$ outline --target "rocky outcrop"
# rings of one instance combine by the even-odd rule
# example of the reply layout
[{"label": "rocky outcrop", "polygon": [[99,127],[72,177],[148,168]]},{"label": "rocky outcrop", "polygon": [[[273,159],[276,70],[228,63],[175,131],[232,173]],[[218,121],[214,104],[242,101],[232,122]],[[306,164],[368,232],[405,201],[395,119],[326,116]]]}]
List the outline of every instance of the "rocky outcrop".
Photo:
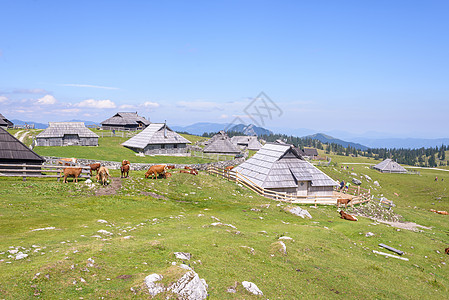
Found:
[{"label": "rocky outcrop", "polygon": [[300,217],[304,218],[306,217],[311,219],[312,217],[308,211],[297,206],[293,207],[289,207],[285,208],[286,211]]},{"label": "rocky outcrop", "polygon": [[263,295],[263,293],[257,286],[257,285],[251,282],[245,281],[243,281],[242,284],[245,289],[249,292],[255,295]]}]

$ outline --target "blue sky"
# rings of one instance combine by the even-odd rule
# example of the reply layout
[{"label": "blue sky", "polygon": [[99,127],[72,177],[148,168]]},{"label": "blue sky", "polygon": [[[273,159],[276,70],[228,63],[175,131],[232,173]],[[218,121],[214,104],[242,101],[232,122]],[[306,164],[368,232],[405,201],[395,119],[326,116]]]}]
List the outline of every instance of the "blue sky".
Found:
[{"label": "blue sky", "polygon": [[186,125],[198,122],[230,122],[237,116],[250,122],[243,109],[261,92],[265,92],[282,110],[282,115],[267,119],[265,126],[272,129],[289,128],[309,128],[318,131],[345,131],[357,135],[375,131],[387,136],[416,137],[448,137],[446,116],[449,111],[449,76],[448,1],[49,1],[1,1],[0,34],[0,112],[9,118],[43,122],[76,119],[102,121],[118,111],[135,111],[155,122],[167,120],[169,124]]}]

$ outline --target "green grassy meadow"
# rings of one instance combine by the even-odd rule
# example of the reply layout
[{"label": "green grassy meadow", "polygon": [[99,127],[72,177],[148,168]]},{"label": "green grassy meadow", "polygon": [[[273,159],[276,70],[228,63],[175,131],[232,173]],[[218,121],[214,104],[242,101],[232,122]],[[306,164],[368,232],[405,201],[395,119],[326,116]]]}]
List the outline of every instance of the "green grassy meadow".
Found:
[{"label": "green grassy meadow", "polygon": [[[259,196],[235,184],[202,172],[198,176],[176,173],[167,180],[144,179],[143,172],[131,172],[131,177],[121,180],[122,185],[115,195],[96,196],[97,192],[105,188],[95,184],[91,187],[83,182],[63,184],[50,179],[0,178],[0,267],[0,298],[9,299],[39,298],[46,299],[90,299],[97,298],[114,299],[149,298],[142,282],[148,274],[169,272],[172,262],[182,263],[174,256],[174,252],[190,252],[193,258],[187,262],[208,283],[209,299],[258,299],[239,286],[235,294],[227,293],[227,288],[245,280],[253,282],[264,292],[264,299],[338,299],[343,297],[358,299],[446,299],[449,291],[449,257],[442,252],[449,244],[448,216],[431,213],[429,209],[449,210],[447,181],[433,182],[435,171],[424,171],[419,175],[380,174],[362,165],[352,165],[353,170],[344,170],[338,166],[321,168],[335,179],[350,179],[350,172],[369,175],[382,185],[374,194],[383,194],[396,203],[395,211],[403,215],[405,219],[433,228],[416,232],[394,228],[360,216],[358,223],[341,220],[334,206],[303,207],[312,214],[313,219],[303,219],[283,211],[286,205]],[[388,251],[377,247],[380,242],[404,251],[409,262],[374,254],[371,250]],[[273,244],[283,236],[288,236],[293,240],[284,240],[288,254],[279,253]],[[16,249],[29,255],[25,259],[15,260],[8,251]],[[210,225],[218,220],[236,227]],[[371,184],[364,179],[362,185],[368,188]],[[98,230],[106,230],[113,235],[101,234]],[[118,171],[112,170],[112,176],[119,177]],[[365,237],[366,232],[373,232],[375,236]],[[47,230],[32,230],[55,227]],[[106,220],[106,224],[97,221]]]}]

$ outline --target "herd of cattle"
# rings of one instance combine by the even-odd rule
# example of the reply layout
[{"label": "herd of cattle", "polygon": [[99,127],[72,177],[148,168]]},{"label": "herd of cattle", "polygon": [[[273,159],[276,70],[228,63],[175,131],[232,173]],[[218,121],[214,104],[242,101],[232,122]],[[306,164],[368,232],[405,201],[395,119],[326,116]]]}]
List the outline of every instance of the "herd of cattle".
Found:
[{"label": "herd of cattle", "polygon": [[[74,177],[74,181],[78,183],[78,178],[81,174],[83,169],[84,168],[73,166],[77,164],[77,158],[62,158],[58,160],[58,164],[61,165],[66,166],[61,172],[60,177],[64,176],[63,183],[68,183],[67,179],[70,175],[70,177]],[[166,179],[172,176],[172,173],[166,171],[170,169],[175,169],[175,166],[171,165],[161,164],[151,166],[145,174],[145,178],[151,177],[157,179],[160,175]],[[92,176],[94,170],[96,172],[96,178],[97,182],[100,182],[103,186],[107,185],[110,176],[109,171],[107,167],[103,166],[99,163],[93,163],[89,164],[90,170],[90,176]],[[126,178],[129,176],[130,166],[130,162],[127,160],[123,160],[121,167],[121,178]],[[193,175],[198,175],[198,171],[191,167],[186,166],[184,169],[179,171],[179,173],[185,173]]]}]

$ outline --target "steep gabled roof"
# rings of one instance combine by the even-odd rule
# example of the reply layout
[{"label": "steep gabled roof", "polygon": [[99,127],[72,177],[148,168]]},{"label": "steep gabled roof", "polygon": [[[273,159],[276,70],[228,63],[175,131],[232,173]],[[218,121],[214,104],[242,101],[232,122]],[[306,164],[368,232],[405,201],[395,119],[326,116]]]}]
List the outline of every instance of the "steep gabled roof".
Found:
[{"label": "steep gabled roof", "polygon": [[257,136],[234,136],[231,138],[231,142],[235,145],[242,145],[246,146],[249,150],[259,150],[262,146],[259,141],[258,142]]},{"label": "steep gabled roof", "polygon": [[213,153],[234,154],[240,154],[241,152],[231,141],[227,136],[222,136],[217,138],[211,143],[206,146],[203,150],[204,153]]},{"label": "steep gabled roof", "polygon": [[192,143],[171,129],[163,123],[152,123],[141,132],[136,135],[125,142],[121,144],[126,147],[140,149],[144,149],[147,145],[158,144],[187,144]]},{"label": "steep gabled roof", "polygon": [[103,125],[119,125],[123,126],[128,125],[136,125],[136,126],[140,123],[145,124],[143,125],[147,126],[151,123],[143,117],[139,116],[136,112],[118,112],[112,117],[100,123]]},{"label": "steep gabled roof", "polygon": [[43,138],[61,138],[65,135],[71,134],[70,135],[75,134],[82,138],[98,138],[99,136],[90,130],[85,126],[83,122],[49,122],[49,127],[42,132],[36,136],[36,139]]},{"label": "steep gabled roof", "polygon": [[289,145],[275,144],[266,144],[252,157],[233,169],[240,173],[252,182],[257,185],[264,188],[296,188],[299,181],[310,181],[312,186],[336,186],[337,184],[334,180],[308,162],[302,159],[300,155]]},{"label": "steep gabled roof", "polygon": [[385,159],[385,160],[374,166],[373,168],[378,170],[382,172],[395,173],[406,173],[407,171],[406,169],[401,166],[396,162],[391,159]]},{"label": "steep gabled roof", "polygon": [[30,149],[16,138],[4,129],[0,127],[0,159],[13,160],[24,160],[39,161],[43,162],[44,160],[43,158]]},{"label": "steep gabled roof", "polygon": [[206,146],[212,143],[216,140],[221,138],[225,137],[229,138],[228,137],[227,133],[223,130],[220,131],[205,142],[204,141],[204,145],[206,145]]},{"label": "steep gabled roof", "polygon": [[318,152],[317,149],[313,148],[304,148],[303,151],[305,154],[305,156],[318,156]]},{"label": "steep gabled roof", "polygon": [[11,126],[12,128],[13,124],[11,121],[10,121],[0,113],[0,126]]}]

